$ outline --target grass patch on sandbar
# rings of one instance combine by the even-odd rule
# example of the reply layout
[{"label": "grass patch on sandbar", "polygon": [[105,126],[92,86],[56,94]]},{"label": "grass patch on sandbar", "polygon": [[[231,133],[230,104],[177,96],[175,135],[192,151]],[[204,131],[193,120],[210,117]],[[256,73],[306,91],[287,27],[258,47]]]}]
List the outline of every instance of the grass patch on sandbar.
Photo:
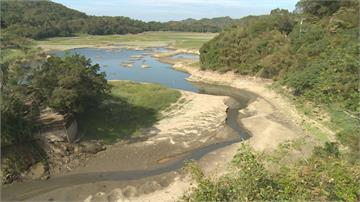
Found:
[{"label": "grass patch on sandbar", "polygon": [[74,37],[58,37],[37,41],[34,43],[45,49],[62,49],[60,50],[70,49],[76,47],[96,46],[113,45],[121,45],[139,47],[153,47],[168,46],[170,45],[176,48],[195,49],[199,49],[202,45],[204,43],[208,41],[217,35],[213,33],[203,33],[181,32],[147,32],[138,34],[116,35],[86,35],[82,34]]},{"label": "grass patch on sandbar", "polygon": [[96,110],[91,111],[78,118],[80,132],[85,139],[93,139],[102,140],[107,144],[111,144],[117,141],[141,135],[143,130],[155,124],[160,118],[160,111],[165,109],[175,102],[181,97],[181,93],[177,90],[171,89],[155,84],[142,84],[129,81],[109,81],[112,87],[110,98],[107,100]]}]

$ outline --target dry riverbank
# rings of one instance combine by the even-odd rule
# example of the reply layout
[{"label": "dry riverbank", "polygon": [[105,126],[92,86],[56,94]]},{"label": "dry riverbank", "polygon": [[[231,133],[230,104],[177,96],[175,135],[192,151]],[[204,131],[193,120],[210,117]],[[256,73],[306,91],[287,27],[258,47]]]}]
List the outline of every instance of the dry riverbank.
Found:
[{"label": "dry riverbank", "polygon": [[227,129],[225,123],[227,106],[225,103],[228,98],[221,96],[203,95],[185,91],[181,91],[182,96],[177,102],[173,104],[166,110],[162,112],[164,117],[157,123],[146,131],[144,137],[137,141],[133,142],[119,142],[112,145],[108,146],[106,151],[101,152],[93,158],[88,161],[85,166],[74,169],[70,174],[93,172],[107,172],[123,170],[141,170],[152,169],[175,160],[179,157],[197,148],[211,144],[228,140],[237,137],[232,133],[226,132]]},{"label": "dry riverbank", "polygon": [[204,71],[197,67],[191,66],[187,62],[172,60],[167,57],[160,57],[158,60],[172,64],[175,69],[187,72],[191,75],[188,79],[189,81],[206,83],[230,86],[248,91],[259,95],[257,99],[244,109],[239,112],[246,115],[245,118],[238,119],[246,129],[251,132],[252,136],[248,141],[256,150],[272,150],[282,143],[300,137],[303,133],[301,129],[300,124],[303,118],[297,111],[296,108],[280,95],[269,89],[272,81],[258,78],[240,76],[230,72],[222,74],[211,71]]},{"label": "dry riverbank", "polygon": [[[131,199],[152,193],[167,187],[166,190],[177,186],[177,190],[184,190],[190,185],[182,173],[169,171],[180,169],[189,154],[199,150],[194,157],[205,155],[207,146],[238,139],[237,134],[225,125],[227,105],[224,103],[230,98],[223,96],[213,96],[181,91],[182,97],[175,103],[163,112],[163,119],[147,131],[147,135],[143,139],[132,142],[120,142],[110,146],[104,151],[100,152],[86,162],[84,167],[78,167],[65,174],[61,174],[48,180],[39,182],[33,181],[10,185],[3,189],[3,200],[58,200],[62,201],[71,200],[107,200],[116,201],[118,197]],[[178,195],[183,192],[177,191]]]}]

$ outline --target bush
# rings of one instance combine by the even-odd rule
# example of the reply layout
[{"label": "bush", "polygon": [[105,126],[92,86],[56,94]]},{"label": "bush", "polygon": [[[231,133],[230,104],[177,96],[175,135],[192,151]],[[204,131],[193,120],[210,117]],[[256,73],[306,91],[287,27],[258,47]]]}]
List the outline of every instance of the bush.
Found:
[{"label": "bush", "polygon": [[199,168],[193,165],[189,167],[199,185],[183,198],[187,201],[290,201],[358,201],[360,196],[360,186],[358,182],[360,178],[359,164],[352,165],[345,161],[341,160],[339,151],[335,143],[326,143],[325,147],[320,147],[316,148],[314,153],[308,161],[302,161],[292,168],[282,165],[278,172],[271,172],[266,169],[264,165],[264,158],[246,146],[241,148],[233,159],[234,169],[229,173],[216,179],[212,179],[205,176]]},{"label": "bush", "polygon": [[93,107],[97,107],[100,103],[108,94],[110,88],[105,77],[105,73],[99,73],[99,65],[92,65],[91,61],[80,55],[75,55],[73,56],[67,56],[63,58],[53,56],[48,59],[41,67],[39,70],[35,70],[32,82],[34,88],[39,89],[39,93],[45,104],[62,113],[67,113],[74,114],[81,113]]}]

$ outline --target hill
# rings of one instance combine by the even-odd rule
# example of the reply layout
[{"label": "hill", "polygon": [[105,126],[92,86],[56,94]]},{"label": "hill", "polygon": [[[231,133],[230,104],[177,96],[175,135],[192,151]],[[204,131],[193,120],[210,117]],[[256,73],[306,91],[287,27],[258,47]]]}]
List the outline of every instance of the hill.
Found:
[{"label": "hill", "polygon": [[173,21],[162,23],[153,21],[147,23],[142,21],[120,16],[115,17],[101,16],[90,16],[78,11],[66,7],[60,4],[49,1],[1,1],[1,24],[5,33],[36,39],[60,36],[71,36],[78,33],[83,33],[95,35],[124,34],[131,33],[133,34],[148,31],[174,31],[197,32],[219,32],[237,21],[228,17],[224,17],[209,19],[200,19],[202,20],[189,19],[181,21]]},{"label": "hill", "polygon": [[[320,3],[316,4],[310,1],[299,1],[297,9],[300,13],[290,13],[285,10],[274,9],[269,15],[241,19],[239,24],[223,32],[201,48],[201,68],[223,71],[232,70],[240,74],[255,76],[277,80],[281,83],[291,88],[295,95],[302,96],[320,104],[335,104],[346,110],[354,112],[358,109],[359,98],[357,89],[359,80],[358,73],[359,62],[358,58],[359,52],[357,41],[358,35],[359,14],[358,3],[354,1],[348,1],[344,2],[336,1],[332,4]],[[322,7],[321,14],[316,8]]]},{"label": "hill", "polygon": [[192,19],[190,18],[185,20],[179,21],[171,21],[164,23],[163,22],[162,31],[179,31],[200,32],[219,32],[230,26],[238,21],[229,17],[217,17],[219,18],[215,18],[209,19],[210,18],[205,18],[198,20]]},{"label": "hill", "polygon": [[135,20],[125,17],[103,17],[89,16],[84,13],[68,8],[60,4],[49,1],[1,1],[1,24],[4,29],[5,33],[15,34],[19,36],[37,39],[58,36],[70,36],[76,33],[101,34],[116,34],[137,33],[142,32],[147,30],[147,26],[145,22]]}]

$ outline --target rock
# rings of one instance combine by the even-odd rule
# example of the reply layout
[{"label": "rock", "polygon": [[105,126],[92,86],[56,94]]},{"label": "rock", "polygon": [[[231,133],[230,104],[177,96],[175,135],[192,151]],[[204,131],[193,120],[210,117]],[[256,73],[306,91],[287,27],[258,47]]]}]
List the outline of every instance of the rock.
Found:
[{"label": "rock", "polygon": [[103,192],[98,192],[98,194],[97,192],[95,196],[98,197],[105,195],[105,193]]},{"label": "rock", "polygon": [[48,176],[47,170],[45,166],[42,162],[39,162],[30,167],[29,171],[27,172],[26,177],[33,179],[39,179],[46,178],[46,176]]},{"label": "rock", "polygon": [[137,194],[137,189],[133,186],[132,186],[129,185],[125,187],[122,193],[123,193],[124,196],[129,198],[130,197],[135,197]]},{"label": "rock", "polygon": [[90,195],[85,199],[84,198],[84,202],[91,202],[91,201],[93,197],[94,196]]},{"label": "rock", "polygon": [[157,190],[161,189],[161,185],[158,182],[154,181],[147,181],[146,183],[142,185],[139,189],[139,192],[147,194],[151,193]]},{"label": "rock", "polygon": [[51,150],[56,154],[63,155],[61,156],[66,156],[70,153],[67,150],[66,146],[65,146],[62,144],[49,144],[49,146],[50,150]]},{"label": "rock", "polygon": [[112,190],[109,194],[107,198],[108,201],[111,202],[124,201],[125,199],[124,195],[123,194],[121,189],[119,188]]},{"label": "rock", "polygon": [[40,178],[42,180],[46,180],[50,178],[50,174],[47,173]]},{"label": "rock", "polygon": [[74,151],[73,149],[74,153],[80,153],[82,150],[82,146],[80,144],[76,144],[75,146],[74,144]]},{"label": "rock", "polygon": [[4,184],[8,184],[13,182],[17,180],[18,178],[19,177],[15,174],[11,173],[7,173],[6,175],[2,177],[2,183]]},{"label": "rock", "polygon": [[60,136],[55,134],[48,134],[46,137],[47,141],[52,143],[53,142],[65,142],[66,140],[64,136]]},{"label": "rock", "polygon": [[100,197],[105,195],[105,192],[99,192],[95,194],[95,197]]},{"label": "rock", "polygon": [[78,152],[80,149],[80,152],[95,154],[106,149],[106,147],[102,144],[100,142],[94,141],[86,141],[88,142],[84,142],[80,143],[80,148],[77,148]]}]

